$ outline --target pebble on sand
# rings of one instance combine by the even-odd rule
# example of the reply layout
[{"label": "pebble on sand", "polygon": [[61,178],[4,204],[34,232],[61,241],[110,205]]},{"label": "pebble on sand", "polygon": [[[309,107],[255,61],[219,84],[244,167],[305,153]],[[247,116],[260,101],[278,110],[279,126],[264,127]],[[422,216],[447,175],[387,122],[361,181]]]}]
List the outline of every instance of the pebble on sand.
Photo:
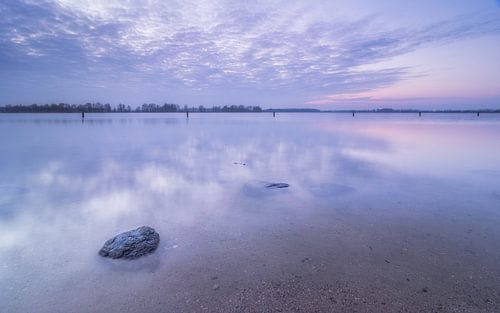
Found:
[{"label": "pebble on sand", "polygon": [[286,183],[270,183],[266,185],[266,188],[274,189],[285,188],[289,187],[290,185]]}]

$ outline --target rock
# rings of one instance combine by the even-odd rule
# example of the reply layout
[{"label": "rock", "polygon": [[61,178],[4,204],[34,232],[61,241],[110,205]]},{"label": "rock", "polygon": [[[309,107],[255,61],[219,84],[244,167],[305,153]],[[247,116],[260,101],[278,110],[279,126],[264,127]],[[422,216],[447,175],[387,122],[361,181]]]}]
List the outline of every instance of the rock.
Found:
[{"label": "rock", "polygon": [[135,259],[147,254],[153,252],[157,249],[160,239],[159,234],[152,228],[147,226],[143,226],[136,229],[124,232],[106,241],[104,245],[99,252],[99,255],[115,259],[119,258],[130,259]]},{"label": "rock", "polygon": [[281,188],[285,188],[289,187],[289,184],[285,183],[270,183],[266,185],[266,188],[275,189]]},{"label": "rock", "polygon": [[267,181],[254,180],[256,181],[250,181],[246,183],[242,186],[242,191],[246,196],[255,197],[253,198],[263,199],[266,197],[270,197],[278,195],[285,191],[289,184],[281,182],[276,183]]}]

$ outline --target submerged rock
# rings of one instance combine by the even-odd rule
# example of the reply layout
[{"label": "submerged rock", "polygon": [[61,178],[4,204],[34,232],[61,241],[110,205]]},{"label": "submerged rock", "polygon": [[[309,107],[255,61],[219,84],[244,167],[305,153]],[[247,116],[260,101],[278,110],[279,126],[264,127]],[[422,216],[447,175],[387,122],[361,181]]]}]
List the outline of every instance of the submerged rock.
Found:
[{"label": "submerged rock", "polygon": [[119,258],[130,259],[135,259],[147,254],[153,252],[157,249],[160,239],[159,234],[152,228],[147,226],[143,226],[136,229],[124,232],[106,241],[104,245],[99,252],[99,255],[115,259]]},{"label": "submerged rock", "polygon": [[285,188],[289,187],[289,184],[285,183],[270,183],[266,185],[266,188],[276,189],[279,188]]}]

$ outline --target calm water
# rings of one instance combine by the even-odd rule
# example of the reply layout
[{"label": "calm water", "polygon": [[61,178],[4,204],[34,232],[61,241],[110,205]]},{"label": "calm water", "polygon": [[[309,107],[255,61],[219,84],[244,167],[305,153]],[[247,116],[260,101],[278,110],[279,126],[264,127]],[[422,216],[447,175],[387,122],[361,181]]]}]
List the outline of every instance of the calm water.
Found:
[{"label": "calm water", "polygon": [[[334,310],[384,312],[396,311],[498,312],[500,293],[500,115],[436,114],[432,115],[360,114],[355,117],[345,114],[254,114],[191,114],[188,121],[183,114],[87,114],[84,124],[78,114],[0,114],[0,308],[1,312],[302,312]],[[101,258],[96,254],[103,242],[117,233],[148,224],[161,234],[160,248],[152,255],[131,262]],[[289,182],[287,189],[265,189],[267,182]]]}]

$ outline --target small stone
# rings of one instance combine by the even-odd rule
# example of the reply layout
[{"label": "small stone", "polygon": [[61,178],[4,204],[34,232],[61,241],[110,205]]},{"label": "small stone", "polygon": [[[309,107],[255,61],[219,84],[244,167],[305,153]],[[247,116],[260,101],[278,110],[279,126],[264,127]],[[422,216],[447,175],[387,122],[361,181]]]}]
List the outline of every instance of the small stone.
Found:
[{"label": "small stone", "polygon": [[135,259],[155,251],[159,244],[160,238],[158,233],[152,228],[147,226],[143,226],[136,229],[122,233],[106,241],[104,245],[99,251],[99,255],[115,259],[121,258],[126,259]]},{"label": "small stone", "polygon": [[266,185],[266,188],[274,189],[278,189],[285,188],[289,187],[290,185],[286,183],[270,183]]},{"label": "small stone", "polygon": [[213,290],[217,290],[221,287],[217,284],[216,284],[215,285],[214,284],[212,288]]}]

